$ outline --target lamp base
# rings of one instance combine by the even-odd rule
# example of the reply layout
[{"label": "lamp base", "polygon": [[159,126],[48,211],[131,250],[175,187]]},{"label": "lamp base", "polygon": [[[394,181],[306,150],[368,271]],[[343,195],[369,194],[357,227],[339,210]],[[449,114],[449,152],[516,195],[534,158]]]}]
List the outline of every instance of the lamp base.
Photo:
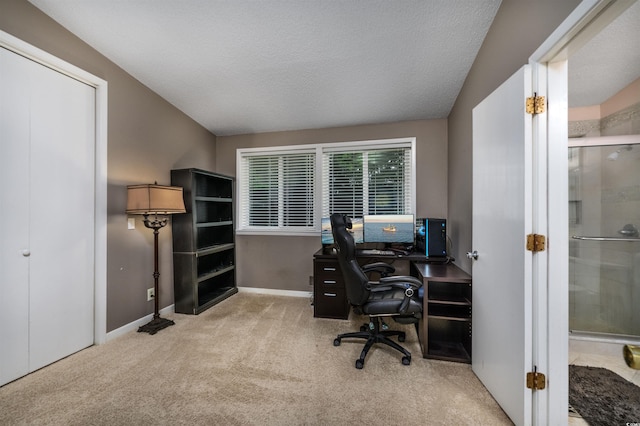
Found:
[{"label": "lamp base", "polygon": [[155,334],[159,331],[167,327],[175,324],[175,322],[171,320],[159,317],[157,317],[148,323],[144,325],[139,327],[138,332],[146,332],[151,335]]}]

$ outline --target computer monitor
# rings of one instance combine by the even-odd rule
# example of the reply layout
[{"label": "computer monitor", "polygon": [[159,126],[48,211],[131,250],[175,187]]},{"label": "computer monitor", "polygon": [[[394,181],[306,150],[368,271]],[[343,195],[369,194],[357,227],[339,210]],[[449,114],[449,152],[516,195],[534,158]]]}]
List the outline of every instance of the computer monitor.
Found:
[{"label": "computer monitor", "polygon": [[409,214],[405,215],[364,215],[364,243],[388,243],[413,244],[415,236],[415,224],[413,215]]},{"label": "computer monitor", "polygon": [[[321,241],[323,246],[328,245],[332,245],[334,241],[332,233],[330,218],[324,216],[321,220]],[[353,227],[349,230],[353,236],[355,244],[360,244],[364,242],[363,231],[363,218],[350,218]]]}]

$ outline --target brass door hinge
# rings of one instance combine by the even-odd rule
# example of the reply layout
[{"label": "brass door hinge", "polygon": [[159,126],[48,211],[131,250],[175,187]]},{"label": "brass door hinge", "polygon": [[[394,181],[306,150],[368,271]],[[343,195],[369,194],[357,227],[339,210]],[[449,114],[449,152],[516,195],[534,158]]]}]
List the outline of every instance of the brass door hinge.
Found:
[{"label": "brass door hinge", "polygon": [[537,390],[542,390],[546,388],[546,378],[544,374],[537,372],[535,368],[533,372],[528,372],[526,376],[526,385],[528,389]]},{"label": "brass door hinge", "polygon": [[534,96],[526,98],[526,113],[531,114],[539,114],[545,112],[545,96],[538,96],[534,92]]},{"label": "brass door hinge", "polygon": [[546,238],[544,235],[536,234],[527,234],[526,248],[528,251],[537,252],[544,251],[546,247]]}]

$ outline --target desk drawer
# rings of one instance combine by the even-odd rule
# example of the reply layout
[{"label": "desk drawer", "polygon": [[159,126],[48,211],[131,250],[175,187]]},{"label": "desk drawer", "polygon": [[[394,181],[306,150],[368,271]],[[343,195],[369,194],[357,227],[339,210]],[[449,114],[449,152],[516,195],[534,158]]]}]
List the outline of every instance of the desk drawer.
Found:
[{"label": "desk drawer", "polygon": [[323,291],[332,291],[336,289],[344,290],[344,283],[342,277],[328,276],[318,276],[315,280],[315,285],[321,287]]},{"label": "desk drawer", "polygon": [[314,317],[346,319],[348,318],[350,308],[346,296],[343,277],[339,267],[337,259],[329,260],[324,260],[314,259]]},{"label": "desk drawer", "polygon": [[349,307],[344,289],[330,286],[317,286],[314,292],[314,316],[328,318],[347,319],[349,314]]},{"label": "desk drawer", "polygon": [[314,273],[317,278],[339,280],[341,283],[343,278],[341,271],[337,262],[322,262],[316,261],[314,267]]}]

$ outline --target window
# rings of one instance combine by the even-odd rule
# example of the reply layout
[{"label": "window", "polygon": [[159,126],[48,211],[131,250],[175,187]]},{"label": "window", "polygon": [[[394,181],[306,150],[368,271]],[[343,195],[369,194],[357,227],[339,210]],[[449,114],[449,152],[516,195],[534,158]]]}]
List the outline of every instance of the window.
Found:
[{"label": "window", "polygon": [[322,216],[326,217],[335,212],[346,213],[353,217],[362,217],[367,214],[408,214],[412,213],[411,171],[411,147],[402,148],[372,149],[361,149],[348,152],[324,152],[323,157],[323,176],[327,177],[322,179],[323,193]]},{"label": "window", "polygon": [[297,146],[295,147],[240,149],[237,154],[238,186],[238,233],[271,233],[306,234],[320,232],[320,217],[326,217],[335,212],[346,213],[353,217],[361,217],[366,214],[412,214],[415,206],[415,138]]},{"label": "window", "polygon": [[285,230],[291,228],[313,228],[314,222],[315,151],[292,153],[277,153],[266,155],[246,155],[241,158],[240,163],[239,201],[240,205],[240,229],[248,229]]}]

